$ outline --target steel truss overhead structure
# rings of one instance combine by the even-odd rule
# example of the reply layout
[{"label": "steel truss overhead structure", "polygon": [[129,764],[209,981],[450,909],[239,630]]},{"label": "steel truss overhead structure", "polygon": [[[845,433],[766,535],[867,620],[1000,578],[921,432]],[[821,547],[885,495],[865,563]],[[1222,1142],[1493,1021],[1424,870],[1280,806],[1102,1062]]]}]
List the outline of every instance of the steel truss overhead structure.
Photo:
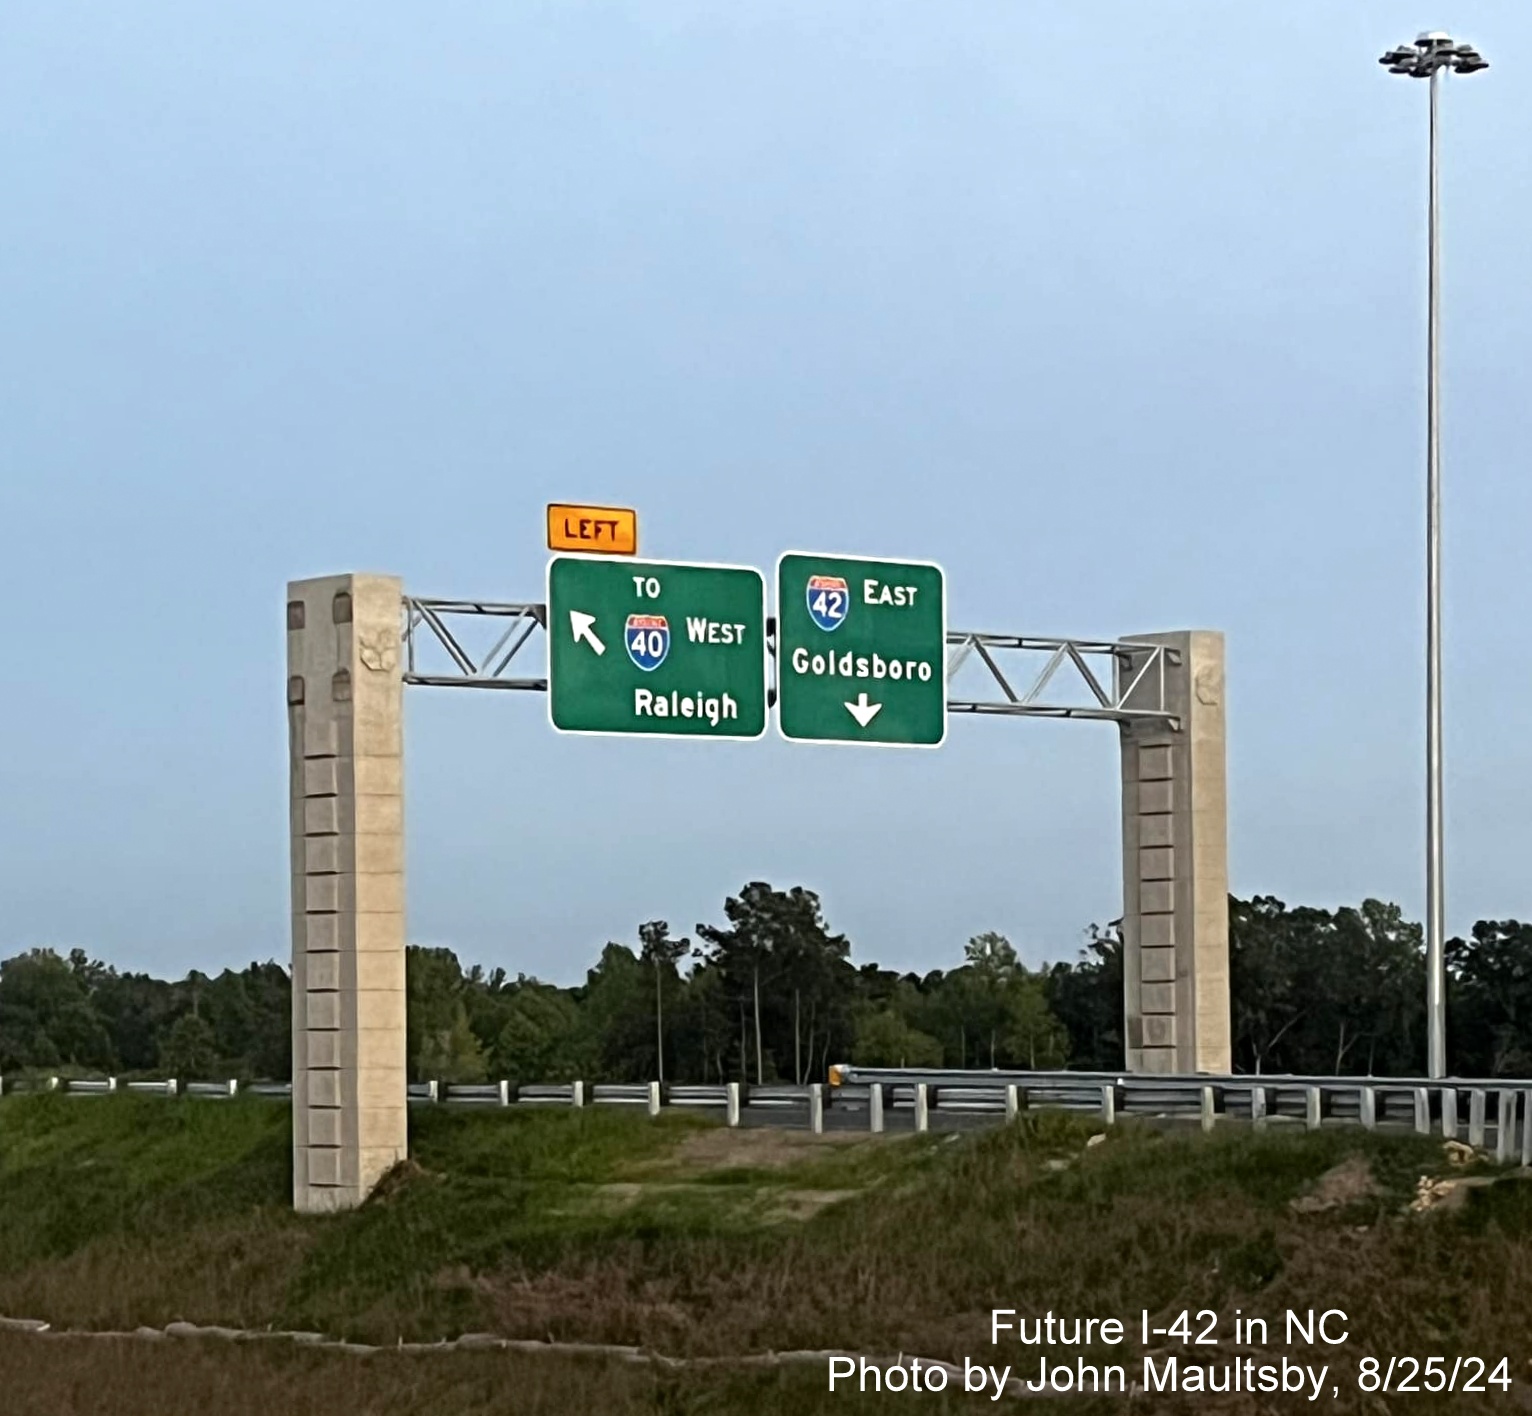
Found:
[{"label": "steel truss overhead structure", "polygon": [[[948,697],[949,713],[1132,722],[1161,722],[1178,731],[1181,722],[1166,706],[1166,665],[1178,663],[1177,651],[1157,644],[953,631],[947,632],[949,696],[960,673],[978,681],[986,696]],[[405,596],[402,608],[402,630],[405,652],[404,682],[428,686],[547,691],[547,675],[518,676],[508,671],[538,629],[547,629],[546,607],[543,603],[436,599]],[[1001,657],[1029,656],[1024,669],[1033,676],[1020,692],[1002,665]],[[1072,702],[1046,693],[1071,682],[1086,701]],[[775,619],[767,619],[768,639],[774,649]]]},{"label": "steel truss overhead structure", "polygon": [[[537,629],[546,630],[546,605],[539,603],[505,603],[405,597],[403,602],[404,682],[432,686],[547,691],[547,677],[508,677],[506,671]],[[418,660],[418,646],[437,659],[443,651],[452,668],[442,673],[421,672]],[[476,640],[483,637],[484,620],[498,632],[488,650],[465,648],[462,639]]]}]

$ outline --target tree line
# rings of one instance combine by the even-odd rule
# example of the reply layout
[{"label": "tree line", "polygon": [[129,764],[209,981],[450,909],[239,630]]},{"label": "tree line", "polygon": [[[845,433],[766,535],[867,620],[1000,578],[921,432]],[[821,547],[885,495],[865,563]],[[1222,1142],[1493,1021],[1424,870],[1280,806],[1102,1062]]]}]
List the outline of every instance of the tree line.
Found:
[{"label": "tree line", "polygon": [[[752,882],[724,903],[722,924],[697,924],[694,937],[676,937],[663,919],[642,923],[631,943],[608,942],[582,984],[563,988],[499,968],[464,967],[451,949],[410,947],[407,956],[407,1050],[412,1080],[429,1080],[749,1082],[822,1080],[830,1063],[847,1059],[869,1066],[1115,1070],[1123,1065],[1122,942],[1118,924],[1091,928],[1074,958],[1028,969],[1003,934],[985,932],[968,940],[959,966],[918,974],[852,961],[850,941],[831,930],[815,892]],[[1261,896],[1230,900],[1230,950],[1235,1068],[1243,1073],[1418,1074],[1424,1068],[1424,954],[1420,927],[1381,901],[1325,911]],[[290,1076],[291,997],[288,971],[274,961],[173,982],[115,970],[77,948],[66,954],[40,948],[0,962],[0,1070],[285,1080]],[[1481,920],[1466,938],[1449,941],[1449,1065],[1458,1075],[1532,1075],[1532,925]]]}]

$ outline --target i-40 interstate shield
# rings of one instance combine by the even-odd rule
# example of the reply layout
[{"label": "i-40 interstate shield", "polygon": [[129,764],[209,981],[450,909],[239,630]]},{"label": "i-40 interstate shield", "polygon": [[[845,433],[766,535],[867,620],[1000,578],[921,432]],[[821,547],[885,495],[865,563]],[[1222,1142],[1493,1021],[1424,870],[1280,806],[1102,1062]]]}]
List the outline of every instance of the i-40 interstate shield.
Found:
[{"label": "i-40 interstate shield", "polygon": [[557,731],[574,733],[755,739],[765,732],[767,664],[764,576],[754,568],[685,563],[624,560],[568,555],[551,559],[547,579],[548,703],[550,721]]},{"label": "i-40 interstate shield", "polygon": [[946,730],[946,617],[944,571],[934,563],[790,552],[777,562],[777,723],[782,737],[800,741],[931,747],[942,744]]}]

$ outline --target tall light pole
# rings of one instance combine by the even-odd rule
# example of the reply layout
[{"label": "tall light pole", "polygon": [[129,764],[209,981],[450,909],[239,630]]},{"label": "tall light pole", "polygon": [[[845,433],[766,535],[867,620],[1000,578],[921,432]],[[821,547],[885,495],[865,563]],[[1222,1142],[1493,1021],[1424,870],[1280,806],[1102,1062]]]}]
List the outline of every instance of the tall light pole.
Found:
[{"label": "tall light pole", "polygon": [[1427,475],[1427,779],[1426,908],[1428,1075],[1436,1079],[1446,1074],[1445,1039],[1444,941],[1445,937],[1441,664],[1441,528],[1439,392],[1440,288],[1438,144],[1439,89],[1444,72],[1470,74],[1489,67],[1477,50],[1441,32],[1427,32],[1383,55],[1379,61],[1393,74],[1429,80],[1428,318],[1426,471]]}]

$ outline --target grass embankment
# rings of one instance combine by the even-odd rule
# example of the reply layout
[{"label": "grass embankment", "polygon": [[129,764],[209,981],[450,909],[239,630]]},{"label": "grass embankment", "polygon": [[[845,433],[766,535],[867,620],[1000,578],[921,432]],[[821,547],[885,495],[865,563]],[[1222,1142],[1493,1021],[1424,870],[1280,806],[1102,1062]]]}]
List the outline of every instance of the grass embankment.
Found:
[{"label": "grass embankment", "polygon": [[[58,1326],[119,1330],[174,1321],[309,1330],[366,1341],[429,1340],[480,1330],[516,1337],[639,1344],[682,1357],[824,1347],[1036,1365],[1036,1350],[990,1348],[988,1309],[1126,1319],[1134,1332],[1141,1308],[1162,1324],[1181,1308],[1280,1315],[1285,1308],[1342,1308],[1348,1315],[1350,1360],[1365,1353],[1510,1355],[1518,1385],[1525,1376],[1532,1249],[1532,1186],[1510,1178],[1468,1193],[1461,1208],[1405,1215],[1420,1176],[1450,1169],[1439,1142],[1361,1133],[1172,1135],[1126,1126],[1089,1148],[1090,1123],[1046,1114],[977,1137],[815,1138],[784,1132],[728,1132],[693,1118],[607,1112],[414,1113],[413,1164],[358,1213],[315,1220],[289,1213],[289,1114],[282,1106],[46,1097],[0,1100],[0,1313],[46,1319]],[[560,1412],[824,1410],[824,1373],[666,1373],[558,1358],[467,1354],[369,1359],[335,1380],[358,1394],[348,1409]],[[53,1390],[34,1410],[135,1410],[125,1405],[61,1404],[45,1370],[94,1371],[119,1394],[173,1368],[177,1409],[304,1411],[310,1374],[356,1358],[241,1346],[127,1345],[16,1337],[0,1339],[0,1371],[12,1392]],[[1307,1195],[1350,1156],[1347,1182]]]}]

